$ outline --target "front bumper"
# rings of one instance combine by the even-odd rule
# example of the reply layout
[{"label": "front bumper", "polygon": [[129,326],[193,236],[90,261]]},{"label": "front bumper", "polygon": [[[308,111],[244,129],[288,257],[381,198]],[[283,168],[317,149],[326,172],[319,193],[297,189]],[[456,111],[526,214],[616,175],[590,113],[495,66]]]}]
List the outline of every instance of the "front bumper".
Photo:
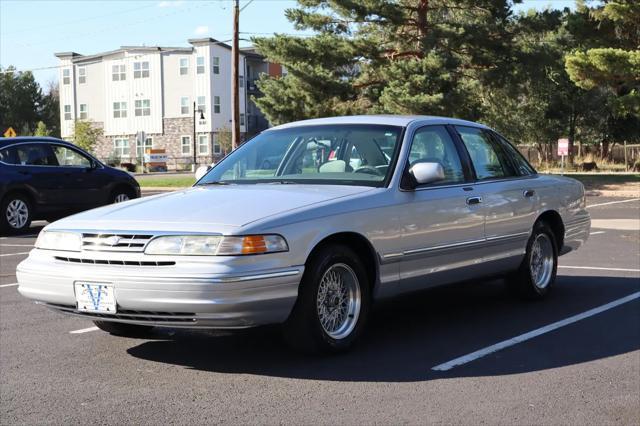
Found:
[{"label": "front bumper", "polygon": [[[17,268],[18,291],[24,296],[60,312],[95,319],[156,326],[198,328],[243,328],[266,324],[281,323],[289,316],[297,297],[298,289],[304,266],[259,269],[261,261],[255,262],[257,268],[244,269],[234,273],[228,268],[210,267],[204,262],[211,259],[199,259],[189,268],[189,262],[172,266],[140,266],[81,264],[55,259],[61,253],[35,249]],[[113,286],[118,310],[115,315],[80,312],[76,310],[74,282],[106,283]],[[95,256],[95,253],[82,256]],[[103,256],[116,256],[112,253]]]}]

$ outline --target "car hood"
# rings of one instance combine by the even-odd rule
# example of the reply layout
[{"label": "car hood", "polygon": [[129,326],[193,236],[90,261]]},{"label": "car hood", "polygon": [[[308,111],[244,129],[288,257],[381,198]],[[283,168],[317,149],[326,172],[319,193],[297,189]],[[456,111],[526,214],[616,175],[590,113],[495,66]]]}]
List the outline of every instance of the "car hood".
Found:
[{"label": "car hood", "polygon": [[251,185],[204,186],[138,199],[123,203],[103,207],[74,215],[51,224],[46,229],[73,229],[125,231],[177,231],[200,232],[233,232],[234,229],[271,216],[372,190],[370,187],[325,185],[256,184]]}]

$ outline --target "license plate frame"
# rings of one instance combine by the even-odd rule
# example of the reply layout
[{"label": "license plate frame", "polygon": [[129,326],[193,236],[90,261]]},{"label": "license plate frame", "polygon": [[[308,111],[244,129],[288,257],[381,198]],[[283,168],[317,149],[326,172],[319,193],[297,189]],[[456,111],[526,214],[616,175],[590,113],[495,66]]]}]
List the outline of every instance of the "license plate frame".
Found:
[{"label": "license plate frame", "polygon": [[115,295],[114,286],[110,283],[101,283],[85,281],[79,281],[74,283],[75,296],[76,300],[76,309],[80,312],[108,314],[117,314],[117,305]]}]

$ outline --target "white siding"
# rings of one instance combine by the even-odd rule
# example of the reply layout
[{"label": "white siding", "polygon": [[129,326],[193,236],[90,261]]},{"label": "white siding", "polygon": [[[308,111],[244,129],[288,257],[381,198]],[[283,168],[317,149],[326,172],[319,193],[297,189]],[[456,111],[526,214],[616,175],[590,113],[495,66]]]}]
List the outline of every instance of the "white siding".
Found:
[{"label": "white siding", "polygon": [[[76,93],[75,86],[76,80],[74,68],[70,58],[60,59],[59,80],[60,112],[61,128],[61,136],[64,138],[69,138],[73,137],[74,131],[74,123],[78,113],[75,99],[76,97]],[[68,69],[70,73],[69,84],[63,84],[63,74],[65,69]],[[71,120],[65,120],[65,105],[71,105]]]}]

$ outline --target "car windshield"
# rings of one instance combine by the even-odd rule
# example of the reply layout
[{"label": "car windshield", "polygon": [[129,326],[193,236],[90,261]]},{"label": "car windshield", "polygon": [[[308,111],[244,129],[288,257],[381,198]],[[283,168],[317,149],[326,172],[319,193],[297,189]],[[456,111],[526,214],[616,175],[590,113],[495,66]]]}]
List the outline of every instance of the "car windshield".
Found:
[{"label": "car windshield", "polygon": [[392,164],[400,145],[401,127],[381,125],[321,125],[319,126],[301,126],[264,132],[240,147],[219,163],[196,184],[199,185],[216,184],[269,183],[302,183],[344,185],[382,186],[392,171]]}]

